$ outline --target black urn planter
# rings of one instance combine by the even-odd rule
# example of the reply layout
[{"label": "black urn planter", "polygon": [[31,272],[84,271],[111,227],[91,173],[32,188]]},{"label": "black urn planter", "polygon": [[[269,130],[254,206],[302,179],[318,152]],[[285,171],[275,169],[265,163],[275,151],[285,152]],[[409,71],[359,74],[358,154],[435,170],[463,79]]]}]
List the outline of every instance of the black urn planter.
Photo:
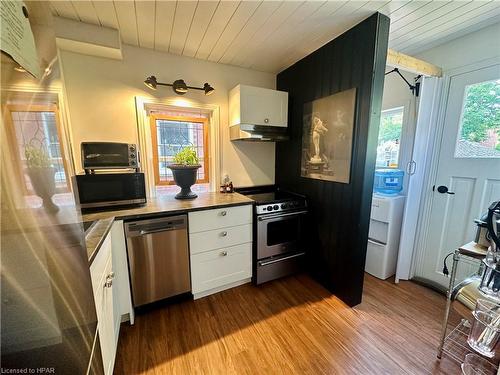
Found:
[{"label": "black urn planter", "polygon": [[53,203],[52,198],[56,191],[54,176],[56,172],[56,169],[52,167],[30,167],[26,169],[29,176],[34,190],[37,195],[41,198],[43,202],[43,206],[47,209],[48,212],[57,212],[59,209],[59,207]]},{"label": "black urn planter", "polygon": [[176,164],[172,164],[167,167],[172,170],[173,177],[176,185],[180,187],[181,191],[174,197],[177,199],[194,199],[198,195],[191,191],[191,186],[196,183],[197,171],[202,165],[190,165]]}]

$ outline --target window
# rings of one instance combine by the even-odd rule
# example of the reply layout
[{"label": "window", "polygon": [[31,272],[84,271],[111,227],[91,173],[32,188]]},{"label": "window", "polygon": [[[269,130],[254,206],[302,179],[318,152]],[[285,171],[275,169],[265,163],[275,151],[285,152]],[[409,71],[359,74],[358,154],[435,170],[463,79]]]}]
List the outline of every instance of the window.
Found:
[{"label": "window", "polygon": [[61,131],[59,123],[59,114],[56,105],[20,105],[7,104],[6,109],[6,115],[7,135],[14,151],[14,160],[21,184],[24,188],[24,194],[29,206],[36,207],[41,203],[36,190],[35,182],[30,176],[30,164],[26,156],[30,153],[37,156],[39,163],[53,169],[53,185],[50,189],[54,192],[53,200],[58,204],[72,204],[72,198],[68,176],[68,170],[65,157],[61,145]]},{"label": "window", "polygon": [[399,164],[400,143],[402,132],[404,107],[400,107],[382,111],[378,139],[376,167],[390,167],[397,168]]},{"label": "window", "polygon": [[455,152],[455,157],[460,158],[500,158],[500,80],[496,80],[473,84],[465,87],[460,127]]},{"label": "window", "polygon": [[168,166],[173,160],[173,156],[183,148],[187,146],[193,146],[196,150],[201,166],[198,170],[197,180],[197,184],[209,183],[208,119],[201,117],[170,116],[161,114],[151,114],[151,133],[152,137],[155,183],[158,186],[174,184],[172,173]]}]

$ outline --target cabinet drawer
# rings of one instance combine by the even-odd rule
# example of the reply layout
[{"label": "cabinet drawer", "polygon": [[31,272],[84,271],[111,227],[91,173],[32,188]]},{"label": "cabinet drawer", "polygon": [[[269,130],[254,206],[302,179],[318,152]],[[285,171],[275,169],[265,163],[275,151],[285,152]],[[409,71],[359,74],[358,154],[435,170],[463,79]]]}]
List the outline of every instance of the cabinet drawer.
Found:
[{"label": "cabinet drawer", "polygon": [[231,207],[216,209],[188,213],[189,225],[189,232],[194,233],[232,226],[235,226],[252,223],[252,205],[244,205],[246,206]]},{"label": "cabinet drawer", "polygon": [[250,242],[252,241],[252,225],[250,224],[236,226],[217,229],[208,231],[189,234],[190,244],[190,253],[195,254],[205,252],[211,250],[227,247]]},{"label": "cabinet drawer", "polygon": [[215,250],[203,253],[197,254],[191,256],[191,266],[192,288],[193,294],[202,292],[251,277],[252,272],[251,267],[252,251],[252,247],[251,243],[244,244]]}]

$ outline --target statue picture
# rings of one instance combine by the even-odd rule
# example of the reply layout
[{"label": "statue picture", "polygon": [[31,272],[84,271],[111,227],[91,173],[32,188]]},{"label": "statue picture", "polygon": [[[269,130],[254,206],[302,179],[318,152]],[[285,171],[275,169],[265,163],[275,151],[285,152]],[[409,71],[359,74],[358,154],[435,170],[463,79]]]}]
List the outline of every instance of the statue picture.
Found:
[{"label": "statue picture", "polygon": [[304,115],[302,145],[301,177],[344,183],[349,183],[355,110],[356,88],[352,89],[343,91],[327,97],[315,100],[304,105]]}]

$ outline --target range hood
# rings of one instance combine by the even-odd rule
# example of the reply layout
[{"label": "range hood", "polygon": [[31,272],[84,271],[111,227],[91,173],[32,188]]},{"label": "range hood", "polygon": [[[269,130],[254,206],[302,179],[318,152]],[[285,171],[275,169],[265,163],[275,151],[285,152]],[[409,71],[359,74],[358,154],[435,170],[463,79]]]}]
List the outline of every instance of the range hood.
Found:
[{"label": "range hood", "polygon": [[229,114],[230,136],[231,141],[283,141],[289,139],[288,132],[288,93],[283,91],[274,90],[270,89],[250,86],[240,84],[233,88],[229,94]]},{"label": "range hood", "polygon": [[288,132],[286,127],[281,127],[265,125],[259,125],[242,124],[238,125],[234,125],[230,127],[230,137],[231,141],[285,141],[289,139]]}]

